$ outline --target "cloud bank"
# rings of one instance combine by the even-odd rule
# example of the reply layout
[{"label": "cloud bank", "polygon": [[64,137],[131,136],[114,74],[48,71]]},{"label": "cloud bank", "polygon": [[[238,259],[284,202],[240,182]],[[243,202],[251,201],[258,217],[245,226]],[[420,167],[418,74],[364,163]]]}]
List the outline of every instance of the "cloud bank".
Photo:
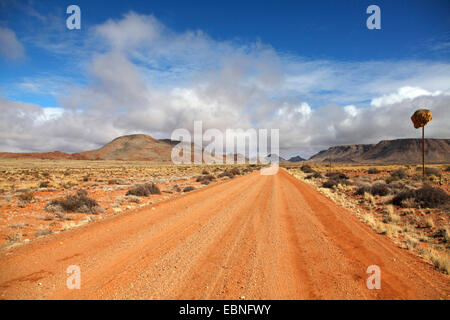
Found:
[{"label": "cloud bank", "polygon": [[[435,119],[427,126],[427,137],[448,138],[450,91],[450,63],[426,61],[360,61],[346,62],[327,60],[315,60],[280,52],[269,45],[260,42],[216,41],[200,30],[176,33],[165,26],[153,16],[131,12],[116,20],[110,20],[91,28],[83,44],[83,76],[85,81],[52,91],[61,106],[57,109],[0,98],[0,151],[59,151],[76,152],[95,148],[120,135],[134,133],[146,133],[161,138],[170,137],[172,131],[178,128],[193,129],[194,120],[203,120],[203,129],[214,128],[222,130],[229,128],[280,128],[280,149],[283,156],[298,154],[307,156],[332,145],[360,143],[375,143],[382,139],[418,137],[419,133],[413,127],[409,118],[415,109],[424,107],[432,110]],[[27,79],[21,89],[38,88],[40,79]]]}]

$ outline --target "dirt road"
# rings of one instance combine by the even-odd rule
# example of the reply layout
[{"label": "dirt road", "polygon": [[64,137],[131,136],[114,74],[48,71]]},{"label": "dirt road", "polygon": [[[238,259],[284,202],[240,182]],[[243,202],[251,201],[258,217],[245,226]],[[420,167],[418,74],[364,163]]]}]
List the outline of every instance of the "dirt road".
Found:
[{"label": "dirt road", "polygon": [[[0,298],[5,299],[223,299],[361,299],[450,299],[450,277],[440,273],[418,258],[392,244],[386,237],[377,234],[357,220],[355,215],[341,208],[306,184],[280,170],[276,176],[262,176],[257,172],[181,196],[154,206],[113,217],[75,229],[41,239],[20,247],[4,250],[0,254]],[[372,264],[381,267],[381,290],[369,290],[366,286],[366,268]],[[78,265],[81,271],[81,289],[69,290],[66,285],[68,265]]]}]

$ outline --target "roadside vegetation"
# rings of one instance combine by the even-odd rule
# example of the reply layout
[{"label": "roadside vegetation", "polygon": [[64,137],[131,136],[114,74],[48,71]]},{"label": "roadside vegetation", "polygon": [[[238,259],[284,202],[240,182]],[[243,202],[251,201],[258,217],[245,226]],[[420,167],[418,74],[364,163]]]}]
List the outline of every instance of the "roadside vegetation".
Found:
[{"label": "roadside vegetation", "polygon": [[336,165],[331,168],[324,164],[302,164],[296,166],[291,164],[286,168],[292,175],[316,187],[320,191],[340,205],[357,214],[360,219],[379,234],[389,237],[400,247],[409,250],[427,260],[437,269],[445,273],[450,273],[450,193],[449,181],[450,177],[448,165],[430,165],[426,167],[424,180],[422,176],[422,166],[400,165],[385,165],[375,166],[353,165]]},{"label": "roadside vegetation", "polygon": [[145,161],[95,161],[73,160],[4,160],[0,161],[0,227],[0,248],[25,243],[40,237],[74,228],[110,215],[114,215],[144,207],[150,207],[154,204],[172,197],[259,170],[261,165],[248,164],[244,165],[194,165],[150,164]]}]

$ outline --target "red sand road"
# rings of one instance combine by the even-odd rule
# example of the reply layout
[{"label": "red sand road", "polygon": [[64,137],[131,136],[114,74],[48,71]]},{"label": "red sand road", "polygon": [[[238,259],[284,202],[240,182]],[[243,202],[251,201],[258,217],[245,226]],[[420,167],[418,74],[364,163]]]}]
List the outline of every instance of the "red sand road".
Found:
[{"label": "red sand road", "polygon": [[[375,233],[350,212],[338,206],[308,185],[280,170],[276,176],[262,176],[257,172],[202,189],[156,205],[154,210],[147,207],[34,241],[26,245],[0,252],[0,298],[5,299],[241,299],[372,299],[448,299],[450,292],[450,277],[435,270],[431,266],[407,251],[397,247],[386,237]],[[369,290],[366,286],[366,268],[372,264],[381,267],[381,290]],[[81,290],[66,288],[68,265],[78,265],[81,270]]]}]

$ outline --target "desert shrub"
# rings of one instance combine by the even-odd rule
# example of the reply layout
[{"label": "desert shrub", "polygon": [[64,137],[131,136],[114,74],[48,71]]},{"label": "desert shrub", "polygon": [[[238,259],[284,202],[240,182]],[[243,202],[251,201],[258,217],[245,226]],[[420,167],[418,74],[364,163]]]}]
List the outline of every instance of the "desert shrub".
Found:
[{"label": "desert shrub", "polygon": [[400,190],[405,188],[405,184],[399,181],[395,181],[397,182],[393,182],[389,184],[388,188],[393,192]]},{"label": "desert shrub", "polygon": [[357,195],[364,195],[366,193],[371,193],[371,188],[373,188],[369,185],[363,185],[359,187],[355,193]]},{"label": "desert shrub", "polygon": [[210,182],[216,179],[215,178],[213,175],[207,174],[205,175],[204,175],[197,177],[196,182],[200,182],[204,183],[202,182],[206,181]]},{"label": "desert shrub", "polygon": [[138,185],[127,191],[126,196],[130,195],[139,196],[148,196],[152,194],[161,194],[161,192],[159,188],[153,183],[149,184]]},{"label": "desert shrub", "polygon": [[331,179],[349,179],[349,178],[346,174],[339,172],[329,172],[325,174],[325,175]]},{"label": "desert shrub", "polygon": [[87,197],[87,192],[84,190],[78,190],[75,194],[67,196],[66,198],[60,199],[55,199],[51,201],[46,207],[47,211],[55,212],[56,211],[74,212],[87,213],[98,213],[101,209],[95,199]]},{"label": "desert shrub", "polygon": [[238,168],[233,168],[229,171],[234,175],[240,175],[241,174]]},{"label": "desert shrub", "polygon": [[303,171],[305,173],[313,173],[315,172],[309,164],[303,164],[301,167],[301,171]]},{"label": "desert shrub", "polygon": [[322,178],[323,177],[321,173],[319,172],[314,172],[312,175],[313,178]]},{"label": "desert shrub", "polygon": [[74,187],[74,183],[71,181],[66,181],[68,182],[64,182],[60,184],[61,187],[65,189],[69,189],[73,187]]},{"label": "desert shrub", "polygon": [[397,176],[390,176],[391,177],[387,177],[385,180],[385,181],[387,184],[391,184],[392,182],[396,182],[400,180],[401,179]]},{"label": "desert shrub", "polygon": [[131,195],[127,195],[129,196],[125,196],[125,198],[128,202],[139,203],[141,202],[141,199],[137,196]]},{"label": "desert shrub", "polygon": [[448,166],[443,170],[446,172],[450,172],[450,166]]},{"label": "desert shrub", "polygon": [[315,170],[315,172],[305,177],[305,179],[320,178],[322,178],[323,177],[321,173],[320,172],[316,172]]},{"label": "desert shrub", "polygon": [[48,187],[50,183],[47,181],[42,181],[41,183],[40,181],[39,188],[48,188]]},{"label": "desert shrub", "polygon": [[[392,200],[393,204],[404,207],[407,204],[411,205],[412,203],[416,206],[419,206],[423,208],[434,208],[446,205],[449,203],[450,197],[444,190],[426,185],[420,189],[414,190],[410,190],[404,191],[396,195]],[[410,200],[412,198],[413,202]]]},{"label": "desert shrub", "polygon": [[19,200],[25,203],[28,203],[32,201],[33,199],[33,193],[31,192],[25,192],[27,193],[23,193],[18,196]]},{"label": "desert shrub", "polygon": [[331,178],[328,179],[328,180],[322,183],[322,187],[327,188],[332,188],[340,184],[343,185],[348,185],[349,183],[347,179]]},{"label": "desert shrub", "polygon": [[441,174],[439,170],[435,168],[427,167],[425,169],[425,174],[428,176],[435,175],[433,176],[440,177],[441,175]]},{"label": "desert shrub", "polygon": [[372,167],[368,169],[368,174],[376,174],[380,173],[380,170],[375,167]]},{"label": "desert shrub", "polygon": [[406,190],[398,194],[393,198],[392,202],[395,206],[396,205],[403,207],[406,207],[407,202],[408,203],[415,204],[415,190]]},{"label": "desert shrub", "polygon": [[430,186],[424,186],[416,191],[416,200],[420,205],[421,207],[434,208],[444,205],[449,204],[450,196],[443,190],[438,188],[434,188]]},{"label": "desert shrub", "polygon": [[144,186],[146,187],[150,194],[161,194],[161,192],[159,188],[153,183],[149,184],[145,184]]},{"label": "desert shrub", "polygon": [[379,183],[375,183],[371,188],[370,193],[373,195],[385,196],[389,194],[390,192],[390,191],[389,187],[385,184]]},{"label": "desert shrub", "polygon": [[407,178],[407,174],[405,170],[403,169],[398,169],[392,172],[391,173],[391,177],[399,179],[403,179]]},{"label": "desert shrub", "polygon": [[209,173],[205,168],[202,172],[203,175],[208,175]]},{"label": "desert shrub", "polygon": [[22,240],[23,234],[20,232],[14,232],[16,233],[11,233],[5,238],[9,241],[8,242],[12,243],[21,242]]},{"label": "desert shrub", "polygon": [[332,179],[328,179],[330,180],[325,181],[322,183],[322,187],[327,188],[332,188],[337,185],[337,180]]},{"label": "desert shrub", "polygon": [[123,179],[119,179],[121,178],[117,179],[112,179],[108,180],[108,184],[111,185],[125,185],[129,183]]},{"label": "desert shrub", "polygon": [[388,195],[391,191],[389,187],[385,184],[381,183],[377,183],[373,185],[372,186],[368,185],[361,186],[356,192],[357,195],[364,195],[364,193],[368,193],[372,195],[376,195],[383,196]]},{"label": "desert shrub", "polygon": [[184,188],[183,191],[184,192],[189,192],[194,190],[196,189],[192,186],[188,186]]},{"label": "desert shrub", "polygon": [[225,171],[219,174],[218,177],[221,178],[226,176],[230,178],[233,178],[234,176],[234,175],[231,171],[225,170]]},{"label": "desert shrub", "polygon": [[130,195],[139,196],[146,196],[150,195],[149,191],[148,190],[145,186],[146,185],[138,185],[127,191],[126,196]]}]

